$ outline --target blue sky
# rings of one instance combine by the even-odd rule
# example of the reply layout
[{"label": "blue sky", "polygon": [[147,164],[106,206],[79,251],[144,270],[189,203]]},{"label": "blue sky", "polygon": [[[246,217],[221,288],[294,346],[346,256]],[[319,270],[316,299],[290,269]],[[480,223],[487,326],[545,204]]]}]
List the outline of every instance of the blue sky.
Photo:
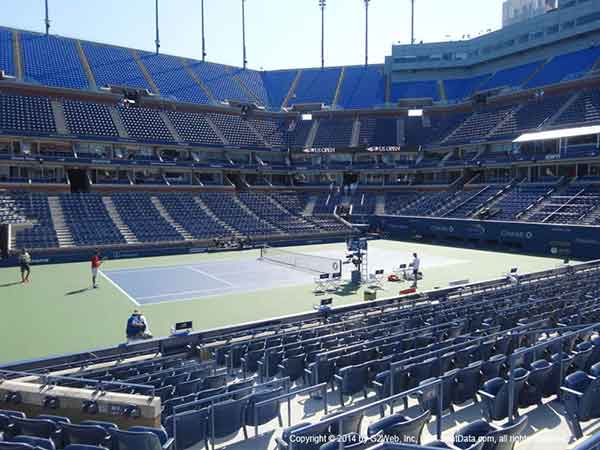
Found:
[{"label": "blue sky", "polygon": [[[249,67],[271,69],[320,66],[320,12],[317,0],[246,0],[247,47]],[[50,0],[51,33],[148,50],[154,50],[154,0]],[[429,42],[461,37],[466,34],[474,36],[489,29],[498,29],[501,24],[501,0],[416,0],[416,40]],[[364,63],[364,0],[327,0],[326,15],[326,66]],[[241,0],[205,0],[207,60],[241,66],[242,56],[241,33]],[[201,59],[200,0],[160,0],[161,52]],[[408,43],[410,39],[410,0],[371,0],[370,9],[369,63],[382,63],[394,42]],[[0,25],[31,30],[43,31],[44,0],[0,0],[2,7]]]}]

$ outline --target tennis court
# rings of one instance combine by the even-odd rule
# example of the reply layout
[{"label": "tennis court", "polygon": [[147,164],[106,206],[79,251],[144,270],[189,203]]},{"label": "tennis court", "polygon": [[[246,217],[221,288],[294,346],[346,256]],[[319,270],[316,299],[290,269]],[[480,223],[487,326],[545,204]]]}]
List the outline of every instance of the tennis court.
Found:
[{"label": "tennis court", "polygon": [[[0,346],[0,362],[116,345],[124,341],[124,323],[134,307],[142,307],[155,336],[167,336],[175,322],[192,320],[196,331],[308,311],[325,296],[333,297],[335,307],[363,301],[363,287],[343,283],[342,289],[318,295],[313,294],[315,273],[300,271],[285,265],[259,261],[259,250],[166,256],[135,259],[107,260],[102,267],[105,276],[99,280],[99,289],[91,289],[89,262],[33,266],[32,282],[25,285],[19,283],[18,268],[0,268],[0,296],[6,311],[0,318],[0,329],[4,331],[6,345]],[[400,264],[410,262],[413,251],[418,252],[425,278],[419,283],[419,291],[448,286],[451,281],[466,279],[477,281],[498,277],[516,265],[522,273],[555,267],[561,262],[553,259],[404,242],[380,240],[370,242],[368,259],[369,273],[381,268],[387,273]],[[292,247],[284,249],[304,254],[343,260],[347,250],[344,243]],[[393,296],[410,283],[385,283],[377,292],[377,298]],[[353,265],[342,264],[343,279],[348,281]],[[58,326],[68,318],[68,326]]]},{"label": "tennis court", "polygon": [[164,302],[181,301],[239,293],[245,293],[269,289],[305,285],[312,282],[314,275],[295,269],[260,261],[255,258],[250,259],[218,261],[187,265],[110,270],[102,272],[105,277],[127,296],[133,302],[139,305],[155,304]]}]

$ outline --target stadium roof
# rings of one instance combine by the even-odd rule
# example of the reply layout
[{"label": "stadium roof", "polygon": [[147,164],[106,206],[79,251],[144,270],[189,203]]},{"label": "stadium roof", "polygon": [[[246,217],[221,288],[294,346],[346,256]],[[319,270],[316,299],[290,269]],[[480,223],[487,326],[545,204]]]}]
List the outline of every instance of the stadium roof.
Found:
[{"label": "stadium roof", "polygon": [[600,125],[594,125],[596,126],[591,126],[553,130],[523,134],[513,141],[515,143],[521,143],[548,140],[565,138],[582,136],[600,134]]}]

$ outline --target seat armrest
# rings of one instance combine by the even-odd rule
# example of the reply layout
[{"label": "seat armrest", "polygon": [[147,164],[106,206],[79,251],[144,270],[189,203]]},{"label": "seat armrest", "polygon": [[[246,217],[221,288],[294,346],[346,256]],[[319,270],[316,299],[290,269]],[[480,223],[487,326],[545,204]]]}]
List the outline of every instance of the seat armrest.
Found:
[{"label": "seat armrest", "polygon": [[384,387],[383,386],[383,384],[379,382],[375,381],[372,381],[372,384],[377,387],[380,388]]},{"label": "seat armrest", "polygon": [[335,373],[334,378],[335,380],[339,382],[342,382],[343,380],[343,379],[340,375],[336,374]]},{"label": "seat armrest", "polygon": [[581,398],[585,395],[582,393],[566,387],[565,386],[561,386],[560,389],[564,392],[575,396],[579,398]]},{"label": "seat armrest", "polygon": [[175,441],[174,438],[169,438],[162,447],[163,449],[164,450],[172,450]]},{"label": "seat armrest", "polygon": [[495,396],[489,393],[482,390],[478,390],[477,393],[483,397],[490,399],[492,399],[492,400],[496,398]]},{"label": "seat armrest", "polygon": [[312,375],[312,371],[306,368],[304,368],[304,372],[308,375]]},{"label": "seat armrest", "polygon": [[288,450],[289,448],[288,444],[280,438],[276,437],[275,440],[275,441],[277,445],[277,450]]}]

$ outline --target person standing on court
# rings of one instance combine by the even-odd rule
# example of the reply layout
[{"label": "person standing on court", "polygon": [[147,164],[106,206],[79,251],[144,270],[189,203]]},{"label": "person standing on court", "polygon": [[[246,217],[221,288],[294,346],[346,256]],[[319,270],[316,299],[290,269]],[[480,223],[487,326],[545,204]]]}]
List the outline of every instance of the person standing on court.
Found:
[{"label": "person standing on court", "polygon": [[92,283],[92,285],[94,289],[98,287],[97,284],[97,277],[98,271],[102,263],[102,261],[100,257],[99,251],[96,251],[92,257],[91,260]]},{"label": "person standing on court", "polygon": [[19,256],[19,261],[21,274],[22,284],[29,282],[30,272],[31,256],[24,247]]},{"label": "person standing on court", "polygon": [[413,253],[413,260],[411,264],[413,272],[414,281],[413,282],[413,287],[417,289],[417,283],[419,274],[420,266],[420,260],[417,254],[418,253]]}]

